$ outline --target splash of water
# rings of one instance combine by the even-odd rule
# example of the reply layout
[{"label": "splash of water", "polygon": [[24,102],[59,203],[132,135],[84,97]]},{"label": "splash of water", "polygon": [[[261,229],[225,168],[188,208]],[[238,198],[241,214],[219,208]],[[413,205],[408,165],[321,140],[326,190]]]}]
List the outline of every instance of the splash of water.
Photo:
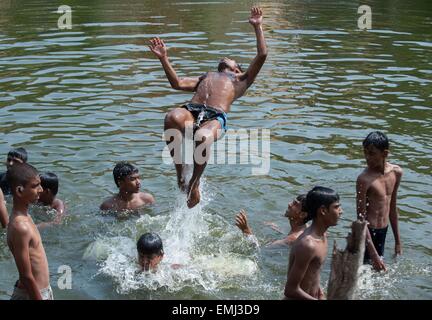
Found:
[{"label": "splash of water", "polygon": [[[213,195],[206,190],[206,183],[204,178],[200,186],[202,197],[200,204],[191,209],[187,208],[185,194],[178,195],[175,201],[174,209],[169,216],[154,216],[144,215],[136,221],[135,228],[132,237],[124,236],[104,236],[100,237],[88,247],[84,255],[84,259],[94,259],[100,263],[99,273],[111,277],[115,283],[117,292],[123,294],[139,289],[152,291],[162,289],[173,292],[188,288],[198,291],[215,291],[225,288],[240,287],[239,282],[248,283],[256,275],[258,270],[256,258],[242,236],[234,227],[224,224],[221,218],[206,212],[205,207],[211,202]],[[141,234],[151,231],[158,233],[163,240],[165,254],[157,272],[140,272],[137,263],[136,241]],[[173,268],[172,264],[180,264],[181,268]]]}]

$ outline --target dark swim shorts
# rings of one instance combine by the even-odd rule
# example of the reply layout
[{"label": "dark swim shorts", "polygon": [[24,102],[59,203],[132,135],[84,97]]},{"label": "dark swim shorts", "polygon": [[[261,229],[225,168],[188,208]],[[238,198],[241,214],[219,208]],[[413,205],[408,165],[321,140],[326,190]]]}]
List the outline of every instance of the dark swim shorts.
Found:
[{"label": "dark swim shorts", "polygon": [[[371,235],[372,241],[377,252],[380,257],[383,257],[384,253],[385,241],[388,228],[388,225],[387,227],[380,229],[376,229],[368,227],[369,230]],[[364,263],[369,263],[370,261],[370,257],[368,252],[366,248],[364,258]]]},{"label": "dark swim shorts", "polygon": [[212,120],[218,120],[225,132],[227,129],[227,114],[224,112],[208,106],[202,104],[188,103],[182,106],[182,107],[186,109],[191,112],[195,120],[194,130],[198,129],[202,123]]}]

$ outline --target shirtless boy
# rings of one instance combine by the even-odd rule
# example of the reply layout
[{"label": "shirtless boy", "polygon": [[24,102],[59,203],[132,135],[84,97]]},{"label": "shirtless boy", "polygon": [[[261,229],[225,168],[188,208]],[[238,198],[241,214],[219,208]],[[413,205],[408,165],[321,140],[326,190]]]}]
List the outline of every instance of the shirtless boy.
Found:
[{"label": "shirtless boy", "polygon": [[336,225],[342,212],[338,194],[332,189],[317,186],[308,192],[306,199],[306,205],[308,212],[307,220],[312,220],[312,224],[305,230],[293,244],[290,252],[287,279],[284,294],[286,299],[324,299],[324,295],[320,285],[320,271],[327,255],[328,248],[326,231],[330,227]]},{"label": "shirtless boy", "polygon": [[[183,106],[170,111],[165,117],[164,128],[165,132],[177,132],[174,136],[166,135],[167,143],[176,168],[178,186],[182,191],[186,191],[188,195],[187,206],[191,208],[197,205],[200,201],[199,185],[201,176],[207,164],[210,153],[210,145],[220,137],[222,129],[226,130],[227,120],[227,114],[230,110],[231,104],[237,99],[241,97],[252,84],[264,63],[267,56],[267,49],[262,28],[263,16],[260,8],[252,7],[249,22],[254,28],[257,40],[257,53],[246,72],[242,71],[241,67],[233,60],[225,57],[219,61],[218,72],[209,72],[200,77],[178,77],[168,59],[167,50],[163,41],[158,38],[151,39],[150,49],[159,59],[164,69],[166,75],[173,89],[195,92],[191,101]],[[175,150],[180,148],[174,146],[173,141],[182,142],[186,127],[191,127],[194,123],[194,139],[196,143],[196,148],[194,154],[194,164],[193,173],[188,185],[185,180],[184,165],[181,154],[175,154]],[[197,150],[203,150],[199,154]]]},{"label": "shirtless boy", "polygon": [[[23,148],[19,148],[13,149],[8,152],[6,160],[6,167],[8,171],[15,163],[26,163],[28,158],[28,156],[27,151]],[[11,191],[10,186],[7,180],[7,172],[2,172],[4,173],[0,173],[0,187],[4,195],[10,195]]]},{"label": "shirtless boy", "polygon": [[[286,246],[290,245],[303,233],[307,226],[305,220],[307,216],[306,203],[306,195],[303,194],[298,196],[290,202],[284,216],[288,218],[290,223],[291,229],[287,236],[282,239],[276,240],[268,244],[268,246],[280,246],[278,245]],[[251,229],[248,224],[246,212],[242,210],[236,215],[236,226],[242,231],[245,236],[249,236],[253,234]]]},{"label": "shirtless boy", "polygon": [[363,142],[363,148],[367,166],[358,177],[357,182],[357,214],[360,219],[366,219],[368,223],[365,258],[365,262],[372,262],[374,270],[387,270],[382,258],[384,253],[385,240],[388,228],[389,220],[392,228],[395,240],[395,254],[398,255],[402,254],[402,249],[398,225],[397,194],[402,175],[402,170],[399,166],[391,164],[386,161],[389,154],[389,141],[385,134],[378,131],[369,133]]},{"label": "shirtless boy", "polygon": [[48,223],[42,223],[38,224],[38,228],[54,224],[60,224],[65,212],[65,207],[63,201],[57,198],[59,184],[57,175],[51,172],[47,172],[40,175],[41,185],[44,191],[40,194],[38,204],[49,207],[50,208],[56,210],[57,214],[53,221]]},{"label": "shirtless boy", "polygon": [[116,164],[113,170],[113,174],[115,183],[119,189],[119,193],[105,200],[100,207],[101,210],[119,211],[130,210],[135,210],[141,207],[155,203],[154,197],[148,193],[140,192],[141,182],[138,168],[131,164],[126,162],[121,162]]},{"label": "shirtless boy", "polygon": [[53,295],[49,280],[49,273],[48,262],[39,232],[28,212],[29,206],[37,201],[42,190],[39,175],[36,169],[30,165],[25,163],[19,163],[12,166],[7,172],[7,177],[13,196],[13,207],[7,232],[7,242],[15,260],[19,274],[19,279],[16,283],[11,299],[14,300],[53,300]]}]

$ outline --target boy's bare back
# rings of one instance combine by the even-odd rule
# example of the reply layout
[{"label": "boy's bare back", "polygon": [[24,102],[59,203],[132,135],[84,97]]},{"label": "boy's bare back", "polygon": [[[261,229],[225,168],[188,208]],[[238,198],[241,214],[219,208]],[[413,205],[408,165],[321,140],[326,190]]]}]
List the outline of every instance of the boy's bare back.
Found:
[{"label": "boy's bare back", "polygon": [[[8,226],[7,237],[7,242],[16,262],[20,276],[32,276],[40,290],[49,287],[49,274],[48,263],[46,255],[39,232],[32,219],[30,216],[12,215]],[[18,287],[23,288],[22,284],[18,283]]]}]

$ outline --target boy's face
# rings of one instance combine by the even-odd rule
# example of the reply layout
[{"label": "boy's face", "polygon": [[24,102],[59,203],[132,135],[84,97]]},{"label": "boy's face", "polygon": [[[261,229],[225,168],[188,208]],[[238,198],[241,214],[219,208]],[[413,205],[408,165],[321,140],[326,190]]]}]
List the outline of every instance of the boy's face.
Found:
[{"label": "boy's face", "polygon": [[163,253],[159,254],[144,254],[138,253],[138,258],[139,264],[141,267],[143,272],[144,271],[150,271],[148,270],[154,271],[158,268],[157,267],[162,260],[163,258]]},{"label": "boy's face", "polygon": [[9,169],[16,163],[21,163],[22,165],[23,161],[23,160],[19,158],[15,157],[12,157],[8,156],[6,160],[6,165],[7,169]]},{"label": "boy's face", "polygon": [[364,154],[367,164],[368,168],[373,169],[382,166],[386,159],[388,155],[388,150],[384,150],[382,151],[377,148],[373,145],[370,145],[363,148]]},{"label": "boy's face", "polygon": [[295,197],[289,204],[284,216],[291,220],[299,218],[302,212],[302,205],[300,201],[298,201]]},{"label": "boy's face", "polygon": [[30,179],[26,184],[25,186],[18,186],[17,189],[17,194],[21,199],[23,201],[27,203],[34,203],[38,201],[41,194],[43,190],[40,183],[41,183],[39,176],[35,176],[35,177]]},{"label": "boy's face", "polygon": [[339,202],[335,202],[331,204],[327,210],[327,208],[324,210],[325,212],[324,218],[329,226],[333,226],[337,225],[339,219],[343,212],[341,204]]},{"label": "boy's face", "polygon": [[123,178],[124,179],[119,180],[119,186],[121,190],[130,193],[138,193],[140,189],[141,185],[139,173],[134,173],[130,175]]}]

